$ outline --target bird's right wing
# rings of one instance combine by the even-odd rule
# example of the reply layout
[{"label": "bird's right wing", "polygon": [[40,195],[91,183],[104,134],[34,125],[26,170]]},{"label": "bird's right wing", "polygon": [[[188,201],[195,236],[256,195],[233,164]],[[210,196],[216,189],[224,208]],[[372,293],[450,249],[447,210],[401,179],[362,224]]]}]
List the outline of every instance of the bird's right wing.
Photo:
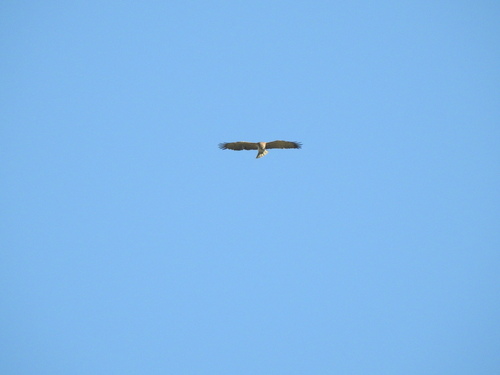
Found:
[{"label": "bird's right wing", "polygon": [[242,150],[258,150],[258,145],[257,143],[247,142],[232,142],[230,143],[220,143],[219,146],[220,149],[227,149],[239,151]]}]

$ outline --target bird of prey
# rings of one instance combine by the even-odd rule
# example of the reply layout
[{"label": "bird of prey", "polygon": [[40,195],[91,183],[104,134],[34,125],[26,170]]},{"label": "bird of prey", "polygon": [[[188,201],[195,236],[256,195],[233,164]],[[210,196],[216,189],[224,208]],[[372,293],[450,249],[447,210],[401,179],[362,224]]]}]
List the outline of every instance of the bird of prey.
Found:
[{"label": "bird of prey", "polygon": [[240,142],[220,143],[219,148],[224,150],[227,149],[238,151],[243,150],[259,150],[256,158],[260,158],[264,156],[268,153],[267,149],[301,149],[302,144],[298,142],[294,142],[279,140],[271,142],[260,142],[256,143],[250,142]]}]

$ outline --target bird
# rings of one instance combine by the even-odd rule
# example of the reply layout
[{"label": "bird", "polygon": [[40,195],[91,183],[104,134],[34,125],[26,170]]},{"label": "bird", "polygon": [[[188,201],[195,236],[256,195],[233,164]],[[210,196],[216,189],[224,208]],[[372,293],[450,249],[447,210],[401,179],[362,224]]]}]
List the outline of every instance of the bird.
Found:
[{"label": "bird", "polygon": [[244,150],[258,150],[256,158],[260,158],[264,156],[268,153],[267,149],[300,149],[303,145],[299,142],[294,142],[279,140],[271,142],[236,142],[220,143],[219,148],[223,150],[228,149],[237,151]]}]

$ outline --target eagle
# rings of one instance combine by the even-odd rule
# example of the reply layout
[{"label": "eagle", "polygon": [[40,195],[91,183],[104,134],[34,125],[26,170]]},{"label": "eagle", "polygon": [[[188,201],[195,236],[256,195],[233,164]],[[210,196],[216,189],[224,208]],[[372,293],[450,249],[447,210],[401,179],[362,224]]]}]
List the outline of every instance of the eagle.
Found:
[{"label": "eagle", "polygon": [[219,148],[223,150],[228,149],[237,151],[244,150],[258,150],[256,158],[260,158],[264,156],[268,153],[267,149],[300,149],[302,145],[300,142],[294,142],[279,140],[271,142],[259,142],[255,143],[251,142],[238,142],[220,143]]}]

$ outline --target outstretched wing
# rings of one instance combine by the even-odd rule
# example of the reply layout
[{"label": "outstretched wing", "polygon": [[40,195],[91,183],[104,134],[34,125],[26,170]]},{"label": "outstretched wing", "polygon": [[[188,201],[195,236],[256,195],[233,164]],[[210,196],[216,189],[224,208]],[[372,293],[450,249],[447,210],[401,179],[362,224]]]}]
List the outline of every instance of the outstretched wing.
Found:
[{"label": "outstretched wing", "polygon": [[276,140],[278,141],[268,142],[266,144],[266,149],[300,149],[302,145],[301,143],[297,142],[292,142],[280,140]]},{"label": "outstretched wing", "polygon": [[239,151],[242,150],[258,150],[258,145],[257,143],[245,142],[232,142],[230,143],[220,143],[219,146],[220,149],[227,149]]}]

